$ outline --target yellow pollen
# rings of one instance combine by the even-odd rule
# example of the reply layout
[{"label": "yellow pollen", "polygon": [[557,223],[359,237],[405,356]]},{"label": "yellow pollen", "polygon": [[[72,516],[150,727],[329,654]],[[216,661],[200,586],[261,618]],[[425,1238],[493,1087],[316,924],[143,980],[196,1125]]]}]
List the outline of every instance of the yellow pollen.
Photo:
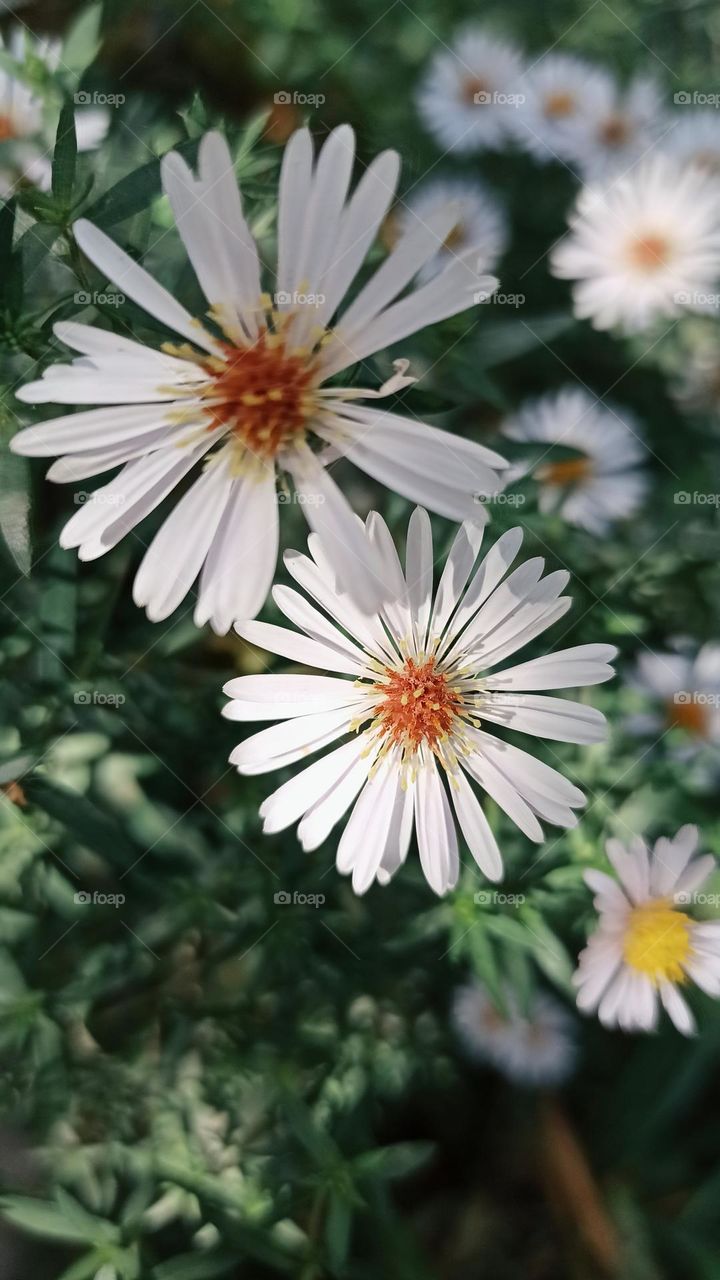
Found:
[{"label": "yellow pollen", "polygon": [[686,981],[686,974],[683,966],[691,954],[690,934],[692,921],[687,915],[674,909],[667,899],[658,899],[631,909],[623,944],[623,956],[626,963],[634,970],[650,978],[655,986],[664,981],[679,983]]},{"label": "yellow pollen", "polygon": [[650,234],[644,237],[633,239],[629,245],[627,252],[632,265],[647,272],[653,272],[663,267],[666,263],[670,247],[666,238],[659,234]]},{"label": "yellow pollen", "polygon": [[315,370],[311,352],[305,348],[287,351],[282,335],[264,330],[252,346],[245,348],[224,344],[225,360],[210,359],[206,363],[207,371],[213,375],[205,393],[213,427],[224,424],[252,453],[271,459],[291,441],[303,435],[314,407]]},{"label": "yellow pollen", "polygon": [[592,468],[590,459],[586,457],[562,460],[544,465],[537,470],[537,479],[541,482],[565,487],[577,484],[589,478]]},{"label": "yellow pollen", "polygon": [[400,670],[385,668],[386,681],[375,686],[375,690],[382,694],[376,713],[376,723],[390,742],[412,751],[425,742],[431,750],[449,732],[457,715],[461,713],[461,700],[456,690],[451,687],[445,674],[437,669],[433,658],[420,662],[408,657]]},{"label": "yellow pollen", "polygon": [[576,108],[576,101],[574,95],[567,91],[558,91],[548,95],[545,99],[544,104],[544,115],[550,119],[557,119],[564,118],[573,114]]}]

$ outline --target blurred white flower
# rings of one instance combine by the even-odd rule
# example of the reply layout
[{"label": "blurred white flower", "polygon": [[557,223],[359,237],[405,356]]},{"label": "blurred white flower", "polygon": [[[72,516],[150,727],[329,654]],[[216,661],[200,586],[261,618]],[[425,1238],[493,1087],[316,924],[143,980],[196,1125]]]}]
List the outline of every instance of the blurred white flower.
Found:
[{"label": "blurred white flower", "polygon": [[657,81],[650,75],[637,75],[623,91],[611,77],[595,75],[588,80],[587,92],[583,99],[583,108],[574,125],[571,145],[573,165],[586,182],[595,182],[623,176],[631,172],[642,158],[652,150],[668,126],[664,95]]},{"label": "blurred white flower", "polygon": [[[30,184],[46,191],[50,189],[52,173],[52,154],[55,137],[54,122],[48,118],[48,107],[40,91],[30,86],[22,77],[0,66],[0,196],[7,198],[20,184]],[[21,27],[15,27],[11,33],[6,47],[0,36],[0,48],[5,48],[21,68],[29,58],[43,65],[48,73],[54,72],[60,64],[61,41],[45,37],[34,37]],[[104,139],[109,126],[109,109],[102,107],[86,107],[75,111],[75,119],[78,149],[81,153],[96,149]]]},{"label": "blurred white flower", "polygon": [[494,271],[507,243],[508,230],[506,218],[500,204],[481,182],[470,179],[456,178],[431,180],[425,184],[398,209],[395,215],[395,231],[398,236],[410,233],[418,224],[427,225],[438,214],[447,209],[452,210],[455,220],[448,234],[438,242],[438,252],[422,269],[419,279],[429,279],[456,257],[472,250],[476,253],[475,268],[479,271]]},{"label": "blurred white flower", "polygon": [[451,50],[444,48],[435,54],[419,87],[417,97],[418,111],[428,131],[445,150],[465,153],[501,148],[512,135],[515,127],[513,117],[519,105],[516,99],[521,92],[522,59],[519,51],[507,41],[499,39],[483,28],[468,28],[459,34]]},{"label": "blurred white flower", "polygon": [[[570,387],[524,403],[502,427],[502,434],[513,441],[536,442],[544,446],[538,458],[510,468],[509,484],[524,474],[530,474],[540,487],[539,508],[543,514],[558,511],[566,521],[598,535],[604,535],[614,521],[627,518],[638,509],[648,488],[648,478],[637,468],[647,454],[630,411],[605,405],[581,388]],[[559,447],[567,452],[558,458]]]},{"label": "blurred white flower", "polygon": [[550,52],[533,64],[525,73],[522,83],[523,102],[516,116],[517,140],[540,161],[561,160],[574,170],[582,134],[588,133],[588,122],[614,91],[614,83],[609,73],[583,58],[568,53]]},{"label": "blurred white flower", "polygon": [[672,126],[663,141],[663,150],[683,164],[688,164],[716,177],[720,176],[720,118],[715,108],[701,108],[674,113]]},{"label": "blurred white flower", "polygon": [[585,873],[585,881],[595,894],[594,905],[601,919],[580,957],[574,980],[578,987],[577,1004],[585,1012],[597,1010],[601,1023],[627,1030],[653,1031],[657,1024],[660,1001],[679,1031],[690,1036],[696,1025],[680,989],[692,981],[710,996],[720,997],[720,921],[697,922],[681,908],[692,903],[694,896],[717,866],[711,854],[692,859],[698,838],[697,827],[685,825],[672,839],[660,838],[650,852],[641,838],[635,837],[627,850],[619,840],[610,839],[605,848],[618,880],[595,869]]},{"label": "blurred white flower", "polygon": [[575,315],[592,321],[595,328],[606,329],[617,325],[629,332],[645,329],[655,318],[679,316],[686,309],[702,311],[718,305],[713,290],[720,274],[720,184],[693,168],[682,168],[665,156],[656,155],[610,187],[593,186],[582,189],[566,236],[553,248],[550,267],[556,276],[577,281],[573,288]]},{"label": "blurred white flower", "polygon": [[452,1021],[469,1055],[479,1061],[488,1063],[514,1083],[534,1087],[555,1086],[564,1082],[573,1072],[577,1055],[575,1020],[560,1002],[545,993],[537,991],[531,995],[528,1010],[521,1010],[514,992],[507,986],[503,991],[505,1010],[496,1007],[483,984],[475,981],[457,989],[452,1006]]},{"label": "blurred white flower", "polygon": [[646,735],[658,735],[670,728],[680,728],[687,734],[687,742],[680,755],[690,758],[708,745],[720,743],[720,643],[707,643],[694,655],[683,652],[645,652],[640,654],[629,684],[644,694],[654,703],[652,710],[628,717],[625,727],[631,732]]},{"label": "blurred white flower", "polygon": [[[237,721],[282,720],[242,742],[229,758],[242,775],[254,775],[294,764],[349,733],[354,737],[282,785],[260,807],[266,833],[273,834],[299,821],[298,836],[305,851],[317,849],[350,807],[354,805],[337,850],[337,869],[352,876],[355,893],[364,893],[376,878],[384,885],[404,862],[415,826],[422,869],[432,889],[441,896],[457,883],[459,867],[456,821],[480,869],[493,880],[502,876],[502,863],[496,840],[466,774],[476,782],[532,841],[545,839],[538,817],[560,827],[573,827],[586,797],[559,772],[486,730],[493,725],[558,741],[589,744],[603,740],[606,730],[603,714],[588,705],[535,692],[597,684],[612,677],[613,646],[592,643],[553,653],[490,675],[491,670],[563,616],[571,601],[561,595],[569,574],[557,571],[541,579],[545,561],[532,558],[505,577],[521,546],[522,529],[509,530],[493,545],[472,575],[483,531],[469,521],[457,533],[433,600],[433,541],[428,513],[418,507],[409,522],[404,573],[386,523],[372,512],[366,526],[387,591],[386,606],[376,616],[361,615],[330,568],[326,545],[311,535],[311,559],[294,551],[284,557],[288,572],[326,612],[322,614],[295,591],[282,586],[273,589],[274,603],[302,632],[257,622],[238,624],[238,633],[251,644],[332,675],[258,675],[230,680],[224,691],[233,699],[224,714]],[[450,454],[461,468],[464,462],[453,438]]]},{"label": "blurred white flower", "polygon": [[446,209],[409,232],[336,320],[336,315],[365,258],[394,196],[399,170],[398,154],[386,151],[371,164],[348,199],[356,145],[352,129],[343,125],[331,134],[316,157],[308,129],[297,131],[286,148],[280,180],[277,291],[273,299],[262,291],[259,253],[243,212],[232,157],[220,133],[208,133],[200,144],[197,177],[176,152],[163,158],[163,184],[196,275],[210,306],[210,327],[190,314],[130,256],[86,220],[75,224],[77,243],[108,280],[186,342],[155,349],[105,330],[71,322],[56,325],[56,335],[83,355],[70,365],[54,365],[18,393],[23,402],[104,406],[30,427],[14,437],[11,448],[30,457],[62,454],[47,476],[66,483],[123,466],[113,481],[94,492],[61,532],[62,547],[78,547],[81,560],[103,556],[153,511],[199,462],[207,464],[152,541],[135,578],[134,599],[155,622],[172,614],[200,575],[196,621],[224,634],[235,619],[255,616],[267,597],[277,558],[279,527],[277,469],[291,474],[299,504],[311,527],[323,533],[336,570],[363,608],[378,607],[378,584],[368,575],[366,534],[325,465],[343,455],[372,478],[454,520],[486,518],[474,495],[498,493],[505,460],[485,447],[376,407],[375,401],[412,383],[403,360],[380,390],[325,384],[329,379],[426,326],[465,310],[479,289],[492,293],[498,281],[474,271],[474,253],[456,256],[429,283],[407,290],[453,226],[453,212]]}]

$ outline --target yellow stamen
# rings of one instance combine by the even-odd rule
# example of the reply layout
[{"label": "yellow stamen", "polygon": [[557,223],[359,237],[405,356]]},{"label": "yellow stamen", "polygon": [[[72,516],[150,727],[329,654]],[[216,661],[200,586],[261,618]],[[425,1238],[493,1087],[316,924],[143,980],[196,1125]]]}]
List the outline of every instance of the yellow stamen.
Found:
[{"label": "yellow stamen", "polygon": [[687,915],[674,909],[667,899],[658,899],[631,909],[623,943],[623,956],[626,963],[634,970],[650,978],[654,985],[667,981],[681,983],[687,980],[684,965],[691,953],[691,942],[690,937],[692,921]]}]

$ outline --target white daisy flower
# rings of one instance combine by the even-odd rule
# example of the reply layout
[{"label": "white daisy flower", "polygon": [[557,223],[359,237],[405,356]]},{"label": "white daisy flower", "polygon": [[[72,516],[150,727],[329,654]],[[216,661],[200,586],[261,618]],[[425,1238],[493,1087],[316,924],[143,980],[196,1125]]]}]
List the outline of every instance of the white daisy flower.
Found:
[{"label": "white daisy flower", "polygon": [[573,827],[585,796],[560,773],[487,730],[494,725],[558,741],[591,744],[605,737],[605,717],[591,706],[535,692],[599,683],[612,677],[613,646],[594,644],[575,647],[491,674],[494,668],[565,614],[571,599],[561,596],[569,574],[557,571],[542,579],[543,559],[527,560],[505,578],[522,542],[522,529],[505,532],[472,573],[483,532],[469,521],[458,531],[433,601],[433,544],[429,516],[418,507],[409,522],[404,573],[385,521],[372,512],[366,526],[387,589],[387,603],[376,616],[361,615],[345,592],[338,593],[323,543],[312,535],[309,544],[312,559],[293,551],[284,558],[289,573],[326,613],[322,613],[295,591],[281,585],[272,592],[277,606],[303,633],[254,621],[236,628],[247,642],[322,671],[323,675],[258,675],[230,680],[224,691],[233,699],[224,714],[238,721],[275,719],[283,722],[249,737],[229,757],[242,775],[253,775],[290,765],[350,734],[351,738],[283,785],[260,806],[266,834],[276,833],[299,821],[298,836],[305,851],[317,849],[350,806],[354,805],[337,850],[337,869],[352,876],[355,893],[364,893],[375,879],[385,884],[405,860],[414,825],[422,868],[432,889],[441,896],[457,882],[459,867],[456,821],[480,869],[493,880],[501,876],[502,862],[495,838],[467,776],[480,785],[531,841],[544,839],[538,816],[559,827]]},{"label": "white daisy flower", "polygon": [[[648,486],[647,477],[637,469],[646,452],[638,436],[635,422],[629,411],[610,408],[581,388],[571,387],[527,402],[502,427],[502,434],[511,440],[535,442],[544,446],[537,462],[519,463],[512,478],[530,473],[540,486],[539,509],[544,514],[558,511],[566,521],[597,535],[605,535],[613,521],[627,518],[639,508]],[[558,458],[557,445],[567,452]]]},{"label": "white daisy flower", "polygon": [[103,405],[29,428],[15,436],[11,447],[26,455],[64,454],[47,473],[55,481],[73,481],[123,465],[123,469],[72,517],[60,536],[62,547],[77,547],[83,561],[104,555],[138,524],[204,458],[206,466],[150,544],[135,579],[134,598],[155,622],[173,613],[200,574],[196,621],[224,634],[235,619],[255,616],[266,599],[279,549],[276,472],[289,472],[309,525],[324,534],[335,565],[365,608],[378,607],[378,587],[366,575],[367,539],[324,463],[344,455],[377,481],[453,520],[483,517],[473,495],[498,492],[505,460],[482,446],[365,403],[408,385],[405,361],[380,391],[325,382],[417,330],[466,309],[478,288],[493,290],[498,281],[474,272],[472,254],[453,259],[444,271],[414,291],[405,292],[452,226],[453,212],[447,210],[407,234],[336,321],[332,321],[360,267],[394,196],[399,162],[393,151],[377,157],[348,200],[354,153],[354,133],[347,125],[334,130],[315,159],[309,130],[297,131],[285,151],[279,192],[277,285],[274,304],[262,290],[260,259],[242,209],[229,149],[219,133],[207,134],[200,145],[198,178],[176,152],[163,158],[163,183],[194,270],[210,306],[211,327],[193,317],[135,261],[95,227],[82,220],[74,227],[79,246],[113,284],[186,342],[157,350],[85,324],[61,323],[54,329],[60,339],[84,354],[71,365],[54,365],[18,394],[24,402]]},{"label": "white daisy flower", "polygon": [[429,279],[456,257],[474,250],[476,271],[493,271],[507,244],[507,220],[499,204],[480,181],[457,178],[431,180],[397,210],[394,221],[394,232],[397,237],[410,233],[418,223],[429,224],[436,215],[449,208],[453,211],[455,220],[450,231],[443,240],[438,240],[438,252],[425,266],[420,274],[420,279]]},{"label": "white daisy flower", "polygon": [[452,151],[468,153],[485,149],[499,149],[505,144],[515,128],[512,118],[517,109],[522,69],[521,54],[509,42],[495,37],[482,28],[469,28],[459,35],[452,49],[443,49],[436,53],[418,90],[417,103],[419,113],[428,131],[443,148]]},{"label": "white daisy flower", "polygon": [[618,839],[608,840],[606,850],[618,879],[594,869],[585,873],[585,881],[595,894],[594,905],[600,916],[599,925],[580,956],[574,980],[578,987],[577,1004],[585,1013],[597,1009],[601,1023],[627,1030],[653,1031],[657,1024],[660,1001],[679,1031],[687,1035],[694,1033],[696,1023],[679,988],[691,981],[712,997],[720,996],[720,921],[697,922],[682,909],[717,867],[713,856],[691,857],[699,839],[696,826],[684,826],[673,839],[659,838],[651,853],[640,838],[634,838],[627,850]]},{"label": "white daisy flower", "polygon": [[652,710],[628,718],[626,726],[631,732],[658,735],[670,728],[683,729],[688,736],[687,749],[682,752],[685,757],[692,756],[706,746],[720,743],[720,644],[707,643],[694,655],[682,652],[661,653],[648,651],[640,654],[631,682],[632,686],[648,696],[655,705]]},{"label": "white daisy flower", "polygon": [[[31,184],[45,191],[50,190],[52,174],[52,154],[55,133],[53,125],[46,117],[47,108],[44,98],[23,79],[0,66],[0,196],[7,197],[22,183]],[[62,42],[45,37],[32,37],[22,27],[13,29],[6,50],[21,67],[29,58],[43,64],[49,73],[56,71],[60,62]],[[88,107],[75,111],[75,119],[78,150],[84,152],[96,149],[104,139],[109,126],[109,112],[106,108]],[[4,47],[0,36],[0,48]]]},{"label": "white daisy flower", "polygon": [[580,134],[587,132],[588,121],[614,90],[614,84],[607,72],[587,60],[572,54],[559,52],[547,54],[526,71],[522,84],[523,102],[517,113],[517,140],[540,161],[573,161],[577,158]]},{"label": "white daisy flower", "polygon": [[576,316],[592,320],[594,328],[607,329],[617,324],[630,332],[646,328],[657,316],[674,317],[686,310],[707,310],[708,295],[720,273],[720,206],[717,183],[695,169],[681,169],[665,156],[656,155],[610,187],[587,187],[581,191],[568,233],[551,253],[551,268],[556,276],[577,281],[572,290]]},{"label": "white daisy flower", "polygon": [[480,1062],[486,1062],[516,1084],[537,1087],[558,1086],[570,1076],[575,1066],[577,1051],[574,1019],[559,1001],[539,990],[532,994],[527,1011],[521,1010],[514,992],[507,986],[503,992],[505,1010],[498,1009],[482,983],[473,981],[455,991],[452,1006],[452,1021],[470,1056]]},{"label": "white daisy flower", "polygon": [[717,110],[713,108],[703,108],[675,114],[673,126],[664,139],[662,148],[680,163],[690,165],[716,177],[720,176],[720,121]]},{"label": "white daisy flower", "polygon": [[647,75],[637,75],[623,91],[610,76],[596,76],[589,80],[581,114],[573,126],[571,148],[573,165],[586,182],[602,181],[627,173],[654,147],[667,123],[664,95],[656,79]]}]

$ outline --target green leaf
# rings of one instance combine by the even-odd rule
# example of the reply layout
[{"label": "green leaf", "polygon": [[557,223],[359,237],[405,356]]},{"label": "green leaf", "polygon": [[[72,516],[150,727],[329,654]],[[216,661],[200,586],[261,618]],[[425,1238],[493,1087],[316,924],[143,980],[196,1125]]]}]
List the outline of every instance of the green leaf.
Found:
[{"label": "green leaf", "polygon": [[52,191],[56,201],[69,211],[72,203],[77,163],[77,140],[75,122],[75,108],[72,102],[66,101],[61,109],[56,135],[52,166]]},{"label": "green leaf", "polygon": [[[104,229],[111,227],[149,207],[162,194],[160,171],[160,158],[150,161],[121,179],[83,212],[83,216]],[[196,138],[179,144],[173,149],[185,158],[191,165],[195,161],[199,143]]]},{"label": "green leaf", "polygon": [[334,1192],[330,1196],[325,1228],[325,1236],[329,1260],[333,1270],[340,1271],[343,1267],[347,1259],[352,1221],[352,1209],[346,1198]]},{"label": "green leaf", "polygon": [[214,1251],[206,1254],[192,1253],[181,1254],[158,1265],[151,1272],[152,1280],[211,1280],[215,1277],[227,1275],[238,1263],[237,1255],[224,1251],[220,1252]]},{"label": "green leaf", "polygon": [[4,426],[0,433],[0,520],[0,533],[2,540],[19,572],[24,575],[30,574],[32,560],[30,529],[30,471],[27,459],[10,452],[8,445],[9,433]]},{"label": "green leaf", "polygon": [[113,819],[102,811],[84,795],[38,776],[25,780],[23,785],[27,799],[59,822],[83,845],[95,851],[114,864],[127,869],[138,856],[138,849],[131,844],[122,830]]},{"label": "green leaf", "polygon": [[434,1143],[425,1141],[400,1142],[365,1153],[352,1162],[353,1168],[359,1176],[386,1179],[402,1178],[414,1172],[429,1160],[434,1150]]},{"label": "green leaf", "polygon": [[71,26],[63,43],[60,64],[64,70],[71,73],[71,78],[75,84],[84,70],[94,61],[101,43],[100,30],[102,11],[102,4],[93,4],[82,10],[79,16]]},{"label": "green leaf", "polygon": [[543,344],[549,343],[572,327],[575,323],[573,316],[564,312],[526,319],[516,318],[501,321],[479,328],[477,346],[477,367],[487,369],[527,354]]},{"label": "green leaf", "polygon": [[85,1243],[87,1238],[77,1224],[68,1222],[58,1206],[51,1203],[20,1196],[5,1196],[0,1201],[0,1212],[9,1223],[33,1235],[80,1244]]}]

